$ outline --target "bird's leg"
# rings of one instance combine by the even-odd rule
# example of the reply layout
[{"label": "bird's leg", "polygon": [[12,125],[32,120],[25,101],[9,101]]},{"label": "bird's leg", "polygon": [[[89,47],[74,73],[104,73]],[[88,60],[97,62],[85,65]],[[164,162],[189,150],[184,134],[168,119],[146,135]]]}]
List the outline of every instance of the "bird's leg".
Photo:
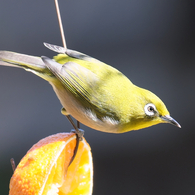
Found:
[{"label": "bird's leg", "polygon": [[75,125],[71,117],[65,109],[66,108],[62,108],[61,111],[62,114],[65,115],[74,128],[74,130],[71,130],[71,131],[76,133],[81,141],[83,136],[84,135],[84,131],[80,129],[79,130],[80,125],[78,121],[77,122],[77,126]]},{"label": "bird's leg", "polygon": [[78,135],[80,141],[82,141],[82,138],[84,134],[84,131],[80,129],[78,129],[76,125],[74,123],[70,115],[65,116],[67,117],[69,121],[72,125],[74,128],[74,129],[70,131],[76,133],[76,135]]},{"label": "bird's leg", "polygon": [[73,132],[76,134],[76,145],[74,151],[74,153],[69,164],[70,165],[73,161],[77,153],[79,145],[79,142],[82,141],[82,138],[84,134],[84,131],[80,129],[79,130],[80,125],[78,121],[77,122],[77,126],[75,125],[71,117],[65,109],[66,108],[62,108],[61,111],[62,114],[65,115],[74,128],[74,129],[70,131]]},{"label": "bird's leg", "polygon": [[77,128],[80,129],[80,123],[81,122],[77,121]]},{"label": "bird's leg", "polygon": [[[79,144],[80,140],[81,141],[77,133],[76,134],[76,146],[75,146],[73,155],[70,161],[69,166],[71,165],[71,164],[75,158],[78,150]],[[72,130],[71,129],[71,131],[72,131]]]}]

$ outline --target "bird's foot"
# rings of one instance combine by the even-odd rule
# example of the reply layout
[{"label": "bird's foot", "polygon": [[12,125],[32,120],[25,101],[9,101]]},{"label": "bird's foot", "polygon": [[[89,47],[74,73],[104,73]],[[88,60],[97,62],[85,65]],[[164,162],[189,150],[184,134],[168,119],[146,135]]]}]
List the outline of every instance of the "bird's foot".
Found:
[{"label": "bird's foot", "polygon": [[75,133],[78,137],[80,141],[82,141],[84,133],[84,130],[80,129],[76,128],[78,129],[72,129],[71,132]]}]

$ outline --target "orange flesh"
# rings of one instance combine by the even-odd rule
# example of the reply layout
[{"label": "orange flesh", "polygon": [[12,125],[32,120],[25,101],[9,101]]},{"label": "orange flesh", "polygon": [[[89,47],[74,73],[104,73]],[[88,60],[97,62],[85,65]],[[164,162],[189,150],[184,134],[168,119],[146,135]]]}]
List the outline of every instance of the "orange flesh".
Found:
[{"label": "orange flesh", "polygon": [[40,141],[31,148],[23,158],[17,167],[11,179],[10,184],[10,190],[9,195],[72,195],[77,194],[92,195],[92,184],[93,186],[92,177],[93,173],[91,152],[89,146],[85,140],[79,143],[79,148],[75,158],[69,167],[69,164],[73,155],[76,144],[76,138],[75,134],[71,133],[61,133],[48,137]]}]

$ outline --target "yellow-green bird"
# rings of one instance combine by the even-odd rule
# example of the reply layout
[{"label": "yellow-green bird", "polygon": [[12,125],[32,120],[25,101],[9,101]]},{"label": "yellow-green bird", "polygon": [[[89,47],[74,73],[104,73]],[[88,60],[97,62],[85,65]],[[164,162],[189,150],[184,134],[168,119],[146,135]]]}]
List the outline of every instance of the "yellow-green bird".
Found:
[{"label": "yellow-green bird", "polygon": [[164,103],[156,95],[149,91],[135,85],[124,75],[116,69],[96,59],[82,53],[57,46],[45,43],[45,46],[54,51],[60,53],[52,59],[45,57],[38,57],[6,51],[0,51],[0,65],[20,67],[37,75],[49,82],[52,86],[63,107],[62,113],[66,115],[70,115],[83,124],[96,130],[112,133],[123,133],[128,131],[141,129],[160,123],[169,123],[181,127],[178,122],[171,117]]}]

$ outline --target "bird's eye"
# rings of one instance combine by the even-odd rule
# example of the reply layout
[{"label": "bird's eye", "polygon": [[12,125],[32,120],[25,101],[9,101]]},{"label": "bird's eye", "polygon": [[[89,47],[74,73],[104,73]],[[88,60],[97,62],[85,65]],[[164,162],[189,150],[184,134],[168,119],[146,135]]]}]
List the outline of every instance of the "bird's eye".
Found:
[{"label": "bird's eye", "polygon": [[152,106],[148,106],[147,108],[149,112],[153,112],[154,111],[154,107]]},{"label": "bird's eye", "polygon": [[146,104],[144,108],[145,114],[149,116],[151,116],[155,115],[157,111],[156,112],[156,108],[154,104],[150,103],[148,104]]}]

